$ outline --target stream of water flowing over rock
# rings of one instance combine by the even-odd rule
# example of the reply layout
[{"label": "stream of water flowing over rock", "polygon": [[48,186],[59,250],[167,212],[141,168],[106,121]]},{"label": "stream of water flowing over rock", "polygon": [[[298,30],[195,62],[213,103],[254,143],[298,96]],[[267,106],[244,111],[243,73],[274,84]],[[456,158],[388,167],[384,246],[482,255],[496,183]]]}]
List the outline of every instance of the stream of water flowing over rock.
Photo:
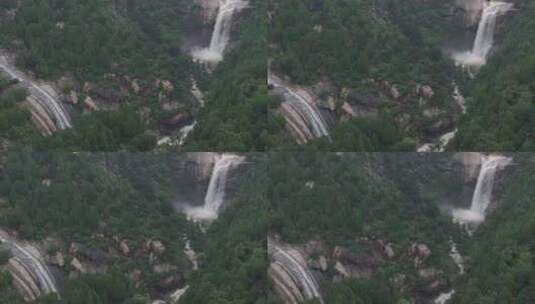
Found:
[{"label": "stream of water flowing over rock", "polygon": [[219,8],[209,47],[201,49],[194,50],[192,54],[194,58],[204,62],[211,62],[216,63],[222,60],[224,52],[230,40],[230,35],[234,14],[247,7],[248,2],[244,0],[217,0],[219,3]]},{"label": "stream of water flowing over rock", "polygon": [[212,220],[217,218],[220,209],[223,203],[225,198],[228,175],[230,170],[244,161],[244,157],[232,154],[223,154],[217,156],[212,173],[207,191],[205,197],[203,207],[189,207],[184,211],[192,218],[198,220]]},{"label": "stream of water flowing over rock", "polygon": [[271,278],[281,294],[282,293],[286,299],[300,303],[305,300],[317,298],[322,304],[324,303],[320,292],[319,286],[315,278],[308,268],[306,261],[302,254],[296,249],[289,246],[285,246],[268,238],[268,255],[271,261],[269,273]]},{"label": "stream of water flowing over rock", "polygon": [[455,290],[448,291],[450,292],[440,294],[434,301],[434,304],[446,304],[451,298],[455,292]]},{"label": "stream of water flowing over rock", "polygon": [[484,9],[479,24],[478,29],[472,50],[467,52],[457,53],[453,55],[455,61],[459,64],[466,68],[475,67],[476,69],[486,64],[487,58],[492,48],[494,41],[494,35],[497,17],[507,12],[512,9],[513,5],[514,4],[500,1],[489,1],[484,3]]},{"label": "stream of water flowing over rock", "polygon": [[305,90],[298,87],[292,87],[277,76],[270,74],[268,77],[268,85],[274,87],[283,98],[282,108],[284,115],[293,135],[296,137],[299,143],[305,143],[312,139],[322,137],[329,137],[329,133],[327,124],[323,118],[321,113],[313,100],[313,97]]},{"label": "stream of water flowing over rock", "polygon": [[[28,90],[30,95],[34,97],[39,104],[38,106],[43,108],[48,116],[47,119],[54,122],[56,128],[61,129],[71,128],[70,118],[68,112],[63,107],[60,101],[53,97],[51,93],[48,92],[40,86],[35,83],[14,67],[8,61],[4,56],[0,56],[0,69],[9,75],[13,79],[17,80]],[[42,112],[38,108],[37,111]]]},{"label": "stream of water flowing over rock", "polygon": [[26,299],[32,300],[44,294],[53,293],[58,293],[55,281],[39,252],[36,248],[28,244],[22,244],[6,236],[0,235],[0,243],[5,244],[10,251],[12,255],[7,267],[14,279],[15,286],[19,289]]},{"label": "stream of water flowing over rock", "polygon": [[486,212],[491,200],[492,193],[494,182],[494,178],[497,170],[503,168],[509,164],[513,159],[498,155],[482,155],[482,161],[480,170],[477,181],[476,187],[473,195],[470,209],[461,209],[453,210],[454,219],[461,224],[471,223],[476,224],[481,223],[485,218]]}]

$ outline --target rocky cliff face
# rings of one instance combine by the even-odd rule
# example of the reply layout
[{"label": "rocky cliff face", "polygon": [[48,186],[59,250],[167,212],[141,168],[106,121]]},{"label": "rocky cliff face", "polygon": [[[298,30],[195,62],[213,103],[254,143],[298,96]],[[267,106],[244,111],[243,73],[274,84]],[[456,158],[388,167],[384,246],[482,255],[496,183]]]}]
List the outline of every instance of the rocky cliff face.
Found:
[{"label": "rocky cliff face", "polygon": [[481,153],[473,152],[467,152],[465,153],[457,153],[455,156],[458,161],[463,164],[464,172],[464,179],[468,182],[477,179],[478,174],[481,163]]},{"label": "rocky cliff face", "polygon": [[480,17],[483,8],[485,0],[456,0],[456,4],[460,7],[465,11],[464,16],[465,14],[465,21],[468,26],[471,26],[476,25]]}]

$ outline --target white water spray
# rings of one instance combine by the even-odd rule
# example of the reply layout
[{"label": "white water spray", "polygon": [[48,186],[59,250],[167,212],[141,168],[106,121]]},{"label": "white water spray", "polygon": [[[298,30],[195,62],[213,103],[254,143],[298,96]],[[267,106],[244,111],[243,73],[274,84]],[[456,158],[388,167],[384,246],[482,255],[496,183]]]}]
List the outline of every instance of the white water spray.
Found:
[{"label": "white water spray", "polygon": [[184,126],[184,127],[180,129],[180,136],[178,145],[181,146],[183,146],[190,133],[192,132],[195,127],[197,123],[195,120],[191,125]]},{"label": "white water spray", "polygon": [[505,167],[513,160],[507,157],[496,155],[488,155],[490,156],[482,155],[482,162],[475,190],[473,195],[470,209],[458,209],[453,211],[454,220],[462,224],[470,223],[477,224],[482,222],[485,218],[487,209],[491,201],[492,191],[494,183],[494,178],[497,170]]},{"label": "white water spray", "polygon": [[247,7],[248,3],[244,0],[219,0],[219,8],[216,20],[209,47],[207,48],[194,50],[192,54],[194,58],[204,62],[209,62],[216,63],[222,60],[224,52],[230,40],[230,35],[234,14]]},{"label": "white water spray", "polygon": [[457,132],[457,129],[456,129],[452,131],[444,134],[439,137],[436,143],[426,143],[422,145],[417,148],[417,152],[421,153],[432,152],[444,152],[447,146],[455,136]]},{"label": "white water spray", "polygon": [[19,81],[23,86],[27,88],[29,92],[39,103],[55,120],[56,127],[63,130],[72,126],[67,112],[58,100],[57,100],[49,93],[41,87],[33,82],[27,77],[13,67],[10,67],[9,63],[4,56],[0,56],[0,69],[7,73],[11,78]]},{"label": "white water spray", "polygon": [[451,298],[454,295],[455,291],[455,290],[448,291],[450,292],[440,294],[434,301],[434,304],[446,304]]},{"label": "white water spray", "polygon": [[188,215],[194,219],[199,220],[212,220],[217,218],[220,209],[224,201],[226,190],[227,180],[229,171],[244,160],[244,157],[231,154],[224,154],[217,157],[212,173],[207,191],[205,197],[203,207],[189,207],[185,210]]},{"label": "white water spray", "polygon": [[472,50],[467,52],[459,53],[453,55],[455,61],[464,67],[480,67],[486,64],[487,58],[492,48],[494,41],[494,36],[497,17],[504,14],[512,9],[513,5],[514,4],[500,1],[489,1],[484,4],[484,8]]}]

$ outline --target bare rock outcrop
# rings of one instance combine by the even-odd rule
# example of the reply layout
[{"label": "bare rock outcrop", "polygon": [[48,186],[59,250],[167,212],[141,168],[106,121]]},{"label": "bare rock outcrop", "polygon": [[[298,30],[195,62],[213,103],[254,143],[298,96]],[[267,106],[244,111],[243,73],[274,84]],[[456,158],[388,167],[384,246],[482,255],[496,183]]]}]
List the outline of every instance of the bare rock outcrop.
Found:
[{"label": "bare rock outcrop", "polygon": [[361,255],[356,255],[350,252],[349,250],[339,246],[336,246],[333,251],[332,258],[336,261],[335,268],[343,277],[348,278],[356,278],[360,279],[364,278],[368,278],[372,276],[376,269],[379,261],[374,257],[369,255],[359,254]]}]

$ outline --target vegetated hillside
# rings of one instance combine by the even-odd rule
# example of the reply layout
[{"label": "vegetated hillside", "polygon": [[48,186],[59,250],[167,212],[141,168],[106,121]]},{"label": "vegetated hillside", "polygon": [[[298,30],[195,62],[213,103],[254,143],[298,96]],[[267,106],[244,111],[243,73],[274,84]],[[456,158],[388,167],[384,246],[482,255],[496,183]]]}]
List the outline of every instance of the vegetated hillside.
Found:
[{"label": "vegetated hillside", "polygon": [[[457,239],[462,238],[458,227],[452,224],[449,217],[440,213],[437,202],[426,192],[434,190],[429,186],[414,193],[394,181],[391,171],[385,166],[395,166],[400,176],[405,159],[405,154],[388,155],[376,154],[329,154],[298,153],[276,155],[270,172],[273,185],[270,200],[273,216],[270,227],[270,233],[281,236],[284,241],[297,245],[306,244],[307,248],[319,248],[308,256],[313,260],[322,254],[327,260],[328,269],[321,272],[326,303],[397,303],[401,301],[429,300],[448,288],[449,283],[456,275],[456,268],[448,255],[450,238]],[[332,278],[338,272],[332,267],[337,261],[335,252],[343,252],[358,270],[354,275],[361,279],[345,279],[333,284]],[[430,254],[424,258],[413,251],[415,244],[428,249]],[[436,168],[431,163],[421,160],[416,166]],[[385,165],[389,157],[398,161]]]},{"label": "vegetated hillside", "polygon": [[[335,112],[338,122],[332,133],[333,142],[329,149],[377,151],[414,149],[417,141],[436,136],[451,128],[460,110],[451,97],[453,79],[457,73],[452,62],[441,53],[441,41],[450,33],[444,29],[453,19],[454,1],[362,1],[358,0],[312,1],[291,0],[287,1],[271,1],[271,19],[270,44],[272,48],[272,68],[275,73],[289,76],[294,83],[321,86],[316,91],[321,103],[333,96],[337,105]],[[340,106],[345,102],[354,107],[363,109],[373,114],[354,117],[348,116]],[[329,148],[328,144],[319,142],[320,148]],[[454,22],[451,31],[457,30]]]},{"label": "vegetated hillside", "polygon": [[[8,138],[12,142],[18,138],[20,145],[33,145],[37,150],[106,151],[129,150],[144,151],[156,148],[157,135],[176,135],[181,128],[197,121],[195,130],[188,142],[187,150],[266,150],[273,136],[267,121],[267,101],[265,84],[266,50],[265,2],[252,0],[246,9],[234,18],[231,43],[227,57],[211,75],[201,64],[194,63],[189,55],[191,40],[201,40],[205,33],[212,31],[213,24],[194,1],[159,0],[155,1],[108,1],[102,0],[80,1],[31,1],[10,2],[0,7],[0,47],[16,55],[18,65],[22,70],[33,72],[36,77],[48,80],[56,86],[73,115],[74,128],[43,138],[37,134],[18,133]],[[204,93],[206,105],[203,109],[191,93],[193,78]],[[87,96],[91,98],[90,103],[86,103]],[[95,111],[94,102],[99,111]]]},{"label": "vegetated hillside", "polygon": [[240,180],[240,188],[226,209],[220,214],[218,219],[208,229],[204,246],[203,266],[191,277],[190,287],[180,302],[188,304],[205,303],[239,303],[262,304],[267,303],[267,291],[270,283],[267,278],[266,239],[268,225],[272,215],[269,205],[268,197],[272,183],[269,179],[270,154],[249,154],[249,157],[255,157],[255,165]]},{"label": "vegetated hillside", "polygon": [[208,85],[209,89],[205,107],[201,111],[199,117],[199,127],[194,129],[185,149],[199,151],[267,151],[275,145],[277,139],[278,127],[273,121],[268,121],[267,111],[269,100],[266,83],[266,64],[267,60],[266,39],[267,34],[266,15],[266,1],[254,0],[249,2],[249,8],[245,10],[243,19],[240,20],[239,45],[229,52],[213,73]]},{"label": "vegetated hillside", "polygon": [[479,150],[496,151],[535,151],[535,37],[533,29],[535,25],[535,2],[519,0],[515,2],[515,10],[500,33],[499,45],[486,66],[482,69],[468,89],[465,94],[470,97],[468,112],[459,122],[459,131],[450,150],[475,151]]},{"label": "vegetated hillside", "polygon": [[[511,154],[514,162],[494,180],[493,202],[486,218],[472,236],[468,236],[448,215],[441,214],[438,207],[468,208],[471,196],[462,198],[463,187],[469,186],[472,194],[476,183],[464,179],[470,169],[463,167],[461,160],[468,155],[446,153],[423,155],[414,153],[374,154],[326,154],[301,153],[297,154],[281,154],[274,157],[271,173],[273,185],[270,200],[273,211],[270,233],[306,252],[306,262],[320,281],[325,303],[431,303],[440,293],[455,290],[451,303],[532,303],[535,299],[534,246],[535,221],[533,187],[534,156],[530,154]],[[449,240],[456,242],[464,260],[465,274],[460,274],[449,256]],[[418,265],[419,256],[411,253],[411,243],[428,245],[431,254]],[[343,271],[350,269],[357,278],[332,281],[334,275],[344,276]],[[322,258],[327,260],[327,270],[320,267],[318,263]]]},{"label": "vegetated hillside", "polygon": [[0,140],[11,140],[9,141],[21,140],[25,142],[31,138],[37,136],[37,132],[31,122],[29,112],[19,106],[19,103],[23,101],[26,97],[26,93],[25,90],[11,87],[10,81],[6,78],[0,76]]},{"label": "vegetated hillside", "polygon": [[[50,256],[60,254],[65,257],[65,265],[60,264],[58,270],[66,276],[71,272],[72,278],[66,280],[61,302],[53,301],[45,303],[77,303],[79,298],[88,298],[87,303],[116,303],[139,298],[146,301],[148,296],[159,297],[182,286],[190,273],[191,266],[184,254],[184,235],[188,235],[196,248],[201,233],[182,215],[175,212],[171,204],[175,189],[172,169],[181,157],[169,157],[165,161],[150,155],[114,154],[110,155],[102,154],[20,153],[9,153],[3,157],[2,177],[0,183],[0,226],[17,232],[18,238],[39,241]],[[2,274],[3,279],[0,289],[3,293],[11,287],[9,275]],[[156,254],[145,247],[158,240],[162,245]],[[103,273],[97,270],[97,274],[84,274],[88,269],[108,269]],[[145,178],[145,184],[136,183],[135,176],[142,174]],[[74,259],[83,266],[75,266]]]},{"label": "vegetated hillside", "polygon": [[535,303],[535,245],[533,235],[535,235],[535,191],[533,187],[535,168],[535,157],[531,154],[516,154],[515,159],[515,174],[505,182],[498,209],[494,211],[478,229],[468,249],[468,263],[467,272],[455,285],[456,292],[451,302],[452,304],[485,303],[515,304],[520,303]]},{"label": "vegetated hillside", "polygon": [[[191,154],[171,154],[115,153],[109,154],[9,153],[3,156],[0,184],[0,227],[15,232],[20,240],[34,240],[46,254],[47,261],[53,261],[59,251],[65,258],[65,265],[49,264],[65,277],[65,284],[61,291],[62,300],[58,300],[53,296],[44,297],[34,303],[79,303],[81,297],[89,304],[144,303],[163,298],[176,290],[189,285],[188,293],[179,301],[186,303],[214,303],[220,301],[265,304],[267,286],[266,237],[269,217],[267,192],[270,185],[267,181],[267,155],[248,155],[248,162],[233,179],[237,185],[227,197],[223,213],[209,226],[204,226],[206,232],[202,233],[199,225],[188,220],[172,208],[176,195],[184,197],[202,182],[203,191],[209,178],[198,175],[204,170],[197,168]],[[13,278],[6,272],[0,270],[0,303],[24,303],[12,285]],[[196,253],[199,268],[196,272],[191,257],[184,253],[186,236]],[[6,262],[8,257],[0,245],[0,267]],[[91,273],[97,268],[96,274],[79,273],[78,262]]]},{"label": "vegetated hillside", "polygon": [[[48,141],[36,136],[31,142],[40,141],[35,145],[43,149],[51,148],[101,151],[119,149],[116,142],[127,142],[132,138],[115,138],[122,129],[129,129],[138,136],[149,136],[148,129],[162,128],[161,123],[177,112],[191,114],[195,107],[195,102],[189,91],[191,86],[190,79],[192,75],[200,75],[199,70],[179,48],[183,35],[184,17],[195,12],[194,5],[175,1],[113,1],[92,0],[88,1],[25,1],[1,9],[0,41],[1,47],[17,55],[17,64],[24,70],[34,72],[36,77],[56,81],[61,94],[73,90],[78,98],[67,98],[77,112],[86,111],[84,101],[76,104],[76,100],[83,101],[88,96],[97,102],[99,108],[110,109],[122,108],[123,117],[107,117],[114,114],[84,115],[76,124],[75,129],[55,136]],[[144,118],[147,125],[140,128],[130,126],[121,126],[121,121],[142,120],[136,112],[142,108],[149,115]],[[173,86],[172,91],[162,95],[160,88],[153,85],[157,79],[169,81]],[[162,108],[162,103],[177,103],[176,110],[172,113]],[[154,146],[154,138],[148,143],[149,147]],[[99,127],[90,128],[91,124]],[[115,133],[112,139],[110,133]]]}]

